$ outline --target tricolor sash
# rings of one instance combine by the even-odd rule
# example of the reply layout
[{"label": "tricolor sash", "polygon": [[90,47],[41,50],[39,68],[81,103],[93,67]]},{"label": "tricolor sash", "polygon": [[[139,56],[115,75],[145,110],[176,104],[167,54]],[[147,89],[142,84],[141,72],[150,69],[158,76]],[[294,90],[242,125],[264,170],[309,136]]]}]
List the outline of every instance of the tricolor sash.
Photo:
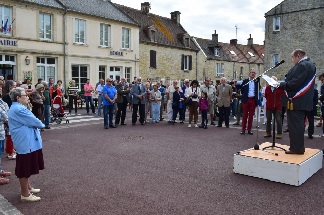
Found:
[{"label": "tricolor sash", "polygon": [[293,97],[289,98],[287,91],[285,89],[284,92],[285,94],[288,99],[287,109],[289,110],[293,110],[293,102],[292,100],[301,96],[305,94],[310,88],[315,79],[316,75],[316,72],[309,82],[306,82],[301,88]]}]

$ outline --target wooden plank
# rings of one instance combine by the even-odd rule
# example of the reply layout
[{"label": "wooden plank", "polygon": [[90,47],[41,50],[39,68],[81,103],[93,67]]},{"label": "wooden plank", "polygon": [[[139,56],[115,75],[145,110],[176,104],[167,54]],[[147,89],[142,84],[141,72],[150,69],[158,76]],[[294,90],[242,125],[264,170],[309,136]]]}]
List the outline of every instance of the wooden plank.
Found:
[{"label": "wooden plank", "polygon": [[[255,158],[264,159],[281,162],[296,164],[298,164],[298,165],[314,156],[316,154],[322,150],[316,149],[306,148],[304,154],[302,155],[293,155],[287,154],[282,150],[275,148],[269,148],[265,150],[261,150],[265,147],[270,146],[273,144],[269,142],[264,143],[260,145],[260,150],[254,150],[254,148],[252,148],[242,151],[239,152],[239,155],[251,157]],[[276,143],[275,145],[279,147],[281,147],[287,150],[289,149],[289,146]],[[275,153],[279,154],[278,155],[277,157],[274,153]]]}]

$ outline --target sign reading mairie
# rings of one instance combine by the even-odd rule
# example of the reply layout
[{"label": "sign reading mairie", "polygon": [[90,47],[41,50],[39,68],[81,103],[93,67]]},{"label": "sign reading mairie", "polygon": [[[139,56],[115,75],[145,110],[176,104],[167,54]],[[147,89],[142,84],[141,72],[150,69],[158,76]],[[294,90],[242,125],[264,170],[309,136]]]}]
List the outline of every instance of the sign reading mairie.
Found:
[{"label": "sign reading mairie", "polygon": [[16,40],[1,39],[0,40],[0,45],[3,46],[17,46],[18,45],[18,41]]},{"label": "sign reading mairie", "polygon": [[123,52],[117,51],[110,51],[110,55],[123,56]]}]

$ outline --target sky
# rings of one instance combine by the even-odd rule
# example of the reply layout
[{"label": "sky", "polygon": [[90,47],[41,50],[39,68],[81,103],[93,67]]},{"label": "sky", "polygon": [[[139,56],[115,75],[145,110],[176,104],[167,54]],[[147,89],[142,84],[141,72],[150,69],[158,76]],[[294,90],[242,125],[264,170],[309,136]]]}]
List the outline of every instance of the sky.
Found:
[{"label": "sky", "polygon": [[214,32],[216,30],[220,42],[229,43],[231,39],[238,39],[238,44],[247,44],[247,40],[251,34],[254,44],[263,44],[264,39],[265,13],[283,1],[284,0],[200,0],[199,2],[191,0],[150,0],[112,0],[112,2],[141,10],[141,3],[148,1],[151,3],[151,8],[150,13],[165,17],[171,17],[170,13],[174,11],[181,11],[180,22],[189,35],[200,38],[211,39]]}]

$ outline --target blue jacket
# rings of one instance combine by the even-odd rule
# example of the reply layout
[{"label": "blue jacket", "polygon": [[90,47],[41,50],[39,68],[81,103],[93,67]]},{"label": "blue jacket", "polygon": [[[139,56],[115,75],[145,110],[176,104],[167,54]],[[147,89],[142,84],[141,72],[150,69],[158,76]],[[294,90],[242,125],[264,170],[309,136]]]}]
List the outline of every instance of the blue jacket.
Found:
[{"label": "blue jacket", "polygon": [[[242,96],[241,101],[243,103],[247,102],[248,98],[249,89],[249,85],[247,83],[249,82],[249,78],[245,79],[244,79],[241,86],[241,92]],[[254,96],[255,101],[255,105],[257,105],[258,101],[258,94],[256,94],[260,91],[258,90],[259,84],[259,79],[256,79],[254,84],[255,88],[254,93],[255,91],[255,98]],[[248,85],[245,85],[246,84]]]},{"label": "blue jacket", "polygon": [[13,102],[9,110],[8,115],[8,120],[9,128],[14,145],[14,147],[18,154],[27,154],[38,150],[42,148],[42,141],[39,129],[46,126],[38,119],[34,115],[34,114],[21,104],[17,102]]}]

